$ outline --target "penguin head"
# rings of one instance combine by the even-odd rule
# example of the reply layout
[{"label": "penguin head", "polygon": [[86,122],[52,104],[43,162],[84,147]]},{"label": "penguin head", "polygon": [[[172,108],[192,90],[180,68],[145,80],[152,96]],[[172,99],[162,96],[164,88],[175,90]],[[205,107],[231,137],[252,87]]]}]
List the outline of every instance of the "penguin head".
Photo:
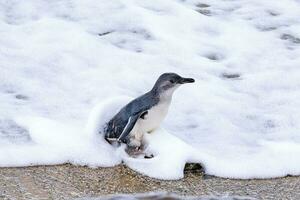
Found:
[{"label": "penguin head", "polygon": [[155,90],[160,94],[164,93],[169,94],[169,93],[172,94],[176,88],[177,88],[181,85],[187,83],[192,83],[196,81],[192,78],[186,78],[182,77],[175,73],[165,73],[161,75],[156,82],[153,88]]}]

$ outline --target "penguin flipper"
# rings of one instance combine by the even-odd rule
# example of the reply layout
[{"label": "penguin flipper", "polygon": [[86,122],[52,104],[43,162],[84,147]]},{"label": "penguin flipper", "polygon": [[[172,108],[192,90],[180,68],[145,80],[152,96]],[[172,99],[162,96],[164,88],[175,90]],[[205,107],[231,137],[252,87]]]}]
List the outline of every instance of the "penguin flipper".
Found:
[{"label": "penguin flipper", "polygon": [[148,112],[149,111],[143,111],[145,112],[141,112],[134,115],[129,118],[127,123],[121,134],[117,140],[117,141],[121,142],[125,142],[126,144],[126,139],[125,139],[131,131],[135,125],[137,121],[141,116],[145,116]]}]

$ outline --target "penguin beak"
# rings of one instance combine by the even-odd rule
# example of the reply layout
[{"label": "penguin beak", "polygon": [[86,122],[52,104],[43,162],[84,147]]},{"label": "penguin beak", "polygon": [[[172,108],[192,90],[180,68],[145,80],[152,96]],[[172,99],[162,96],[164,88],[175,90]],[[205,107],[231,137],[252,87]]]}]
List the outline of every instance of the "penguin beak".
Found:
[{"label": "penguin beak", "polygon": [[180,78],[179,84],[192,83],[196,81],[192,78],[182,78],[181,80]]}]

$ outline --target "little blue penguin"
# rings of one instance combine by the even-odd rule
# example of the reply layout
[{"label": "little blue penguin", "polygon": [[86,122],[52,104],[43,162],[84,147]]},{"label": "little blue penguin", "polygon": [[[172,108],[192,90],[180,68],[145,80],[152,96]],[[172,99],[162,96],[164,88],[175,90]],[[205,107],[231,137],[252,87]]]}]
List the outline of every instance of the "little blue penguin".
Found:
[{"label": "little blue penguin", "polygon": [[175,73],[163,73],[158,79],[151,90],[143,95],[133,100],[123,107],[106,125],[104,129],[105,139],[110,143],[116,141],[119,143],[126,143],[128,146],[137,148],[141,146],[143,138],[144,133],[150,133],[159,127],[166,115],[172,99],[173,92],[181,85],[187,83],[193,83],[195,80],[192,78],[184,78]]}]

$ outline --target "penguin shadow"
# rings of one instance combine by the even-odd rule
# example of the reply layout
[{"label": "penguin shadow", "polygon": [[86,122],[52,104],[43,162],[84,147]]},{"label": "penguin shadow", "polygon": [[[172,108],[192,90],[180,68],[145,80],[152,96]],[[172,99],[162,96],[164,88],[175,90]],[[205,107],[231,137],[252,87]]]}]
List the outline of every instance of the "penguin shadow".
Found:
[{"label": "penguin shadow", "polygon": [[206,174],[205,173],[205,168],[202,164],[198,163],[186,163],[184,169],[184,174],[196,174],[201,175],[203,179],[209,179],[212,177]]}]

